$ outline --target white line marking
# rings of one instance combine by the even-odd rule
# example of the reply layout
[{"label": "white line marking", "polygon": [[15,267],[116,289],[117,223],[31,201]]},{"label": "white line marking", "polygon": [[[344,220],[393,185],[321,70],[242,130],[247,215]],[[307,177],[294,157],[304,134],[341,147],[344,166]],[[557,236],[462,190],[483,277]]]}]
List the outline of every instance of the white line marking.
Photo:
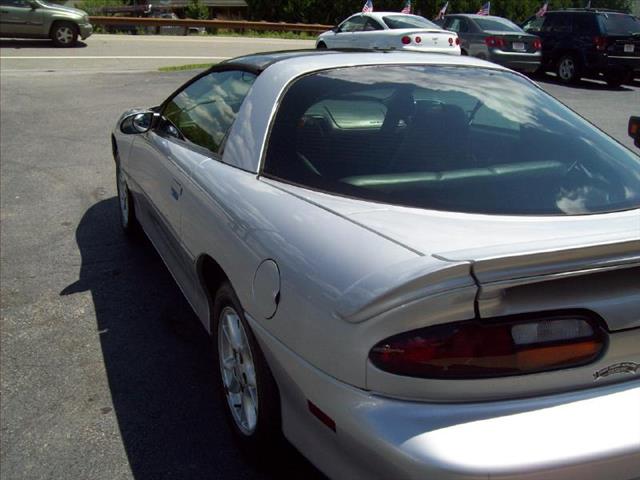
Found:
[{"label": "white line marking", "polygon": [[222,56],[0,56],[0,60],[10,60],[17,59],[38,60],[50,59],[61,60],[86,59],[98,60],[101,59],[138,59],[142,60],[147,59],[165,59],[188,60],[192,59],[215,60],[224,60],[232,57]]}]

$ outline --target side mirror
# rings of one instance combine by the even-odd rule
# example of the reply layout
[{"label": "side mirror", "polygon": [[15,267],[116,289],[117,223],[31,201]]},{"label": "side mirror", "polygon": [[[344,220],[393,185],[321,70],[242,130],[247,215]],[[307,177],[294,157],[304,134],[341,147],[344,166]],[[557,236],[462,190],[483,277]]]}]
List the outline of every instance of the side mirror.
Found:
[{"label": "side mirror", "polygon": [[31,9],[34,10],[38,8],[39,8],[39,4],[36,2],[32,0],[28,2],[30,3],[29,4]]},{"label": "side mirror", "polygon": [[121,131],[126,134],[139,134],[147,132],[151,128],[153,119],[155,114],[152,110],[143,112],[134,113],[126,117],[121,121],[120,128]]}]

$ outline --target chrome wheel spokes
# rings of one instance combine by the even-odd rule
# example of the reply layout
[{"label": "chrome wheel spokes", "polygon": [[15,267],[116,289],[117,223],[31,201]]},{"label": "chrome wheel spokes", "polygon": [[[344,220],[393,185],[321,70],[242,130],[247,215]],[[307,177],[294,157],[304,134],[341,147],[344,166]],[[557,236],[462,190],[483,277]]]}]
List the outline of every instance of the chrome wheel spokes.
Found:
[{"label": "chrome wheel spokes", "polygon": [[63,44],[67,44],[71,42],[73,38],[73,33],[70,27],[60,27],[56,32],[56,37],[59,42]]},{"label": "chrome wheel spokes", "polygon": [[254,362],[246,332],[237,312],[232,307],[225,307],[220,316],[218,327],[218,352],[221,376],[225,391],[225,395],[234,420],[239,429],[246,435],[252,434],[256,427],[258,416],[258,399],[256,375]]}]

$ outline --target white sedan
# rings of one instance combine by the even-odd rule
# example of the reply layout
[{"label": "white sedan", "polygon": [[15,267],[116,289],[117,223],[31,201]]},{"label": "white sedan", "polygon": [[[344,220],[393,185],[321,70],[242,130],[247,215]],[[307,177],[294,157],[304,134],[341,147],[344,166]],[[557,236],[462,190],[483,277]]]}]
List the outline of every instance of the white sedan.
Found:
[{"label": "white sedan", "polygon": [[440,27],[420,16],[390,12],[371,12],[352,15],[335,28],[319,35],[315,46],[320,49],[328,48],[332,49],[353,48],[388,50],[409,50],[433,53],[443,53],[457,55],[461,55],[460,42],[456,33],[444,30]]}]

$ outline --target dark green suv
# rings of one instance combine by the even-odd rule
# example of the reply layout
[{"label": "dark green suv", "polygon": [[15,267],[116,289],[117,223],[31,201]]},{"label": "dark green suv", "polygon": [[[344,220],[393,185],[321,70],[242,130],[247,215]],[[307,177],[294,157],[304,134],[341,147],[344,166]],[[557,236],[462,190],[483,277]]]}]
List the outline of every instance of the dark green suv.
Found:
[{"label": "dark green suv", "polygon": [[25,38],[50,38],[57,47],[70,47],[76,45],[79,37],[84,40],[91,35],[93,28],[89,21],[87,13],[81,10],[50,3],[43,0],[0,0],[0,37]]},{"label": "dark green suv", "polygon": [[533,17],[524,23],[523,28],[526,32],[538,35],[542,41],[543,70],[556,72],[560,80],[567,83],[576,81],[583,77],[598,78],[602,76],[612,86],[620,86],[632,73],[640,74],[640,19],[634,16],[618,12],[595,9],[568,9],[559,11],[549,11],[542,18]]}]

